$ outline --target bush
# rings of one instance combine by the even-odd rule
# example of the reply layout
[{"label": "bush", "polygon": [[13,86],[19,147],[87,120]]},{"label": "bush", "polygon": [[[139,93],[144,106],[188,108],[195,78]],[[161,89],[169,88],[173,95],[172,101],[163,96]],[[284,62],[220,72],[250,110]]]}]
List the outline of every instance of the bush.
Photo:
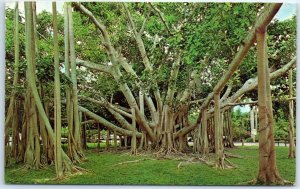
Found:
[{"label": "bush", "polygon": [[281,139],[287,139],[288,137],[288,132],[289,122],[285,115],[284,114],[282,110],[283,109],[279,109],[277,113],[277,115],[275,119],[274,128],[274,132],[275,130],[274,135],[275,135],[274,138]]},{"label": "bush", "polygon": [[242,138],[246,138],[247,134],[247,131],[245,129],[238,127],[233,127],[233,140],[236,141],[240,140]]}]

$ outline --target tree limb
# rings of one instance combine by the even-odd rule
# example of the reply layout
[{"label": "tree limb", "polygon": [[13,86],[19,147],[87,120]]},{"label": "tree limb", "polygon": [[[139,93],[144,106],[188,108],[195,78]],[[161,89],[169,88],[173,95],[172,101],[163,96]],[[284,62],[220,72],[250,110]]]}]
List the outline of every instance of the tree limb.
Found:
[{"label": "tree limb", "polygon": [[166,98],[165,100],[166,104],[171,105],[171,103],[173,99],[175,91],[175,82],[177,78],[180,66],[180,64],[181,58],[179,54],[172,66],[171,72],[168,85],[167,93]]},{"label": "tree limb", "polygon": [[157,12],[161,20],[165,26],[167,30],[170,35],[173,35],[165,19],[164,18],[163,13],[156,7],[151,3],[149,2],[150,5],[153,10]]},{"label": "tree limb", "polygon": [[195,81],[196,75],[197,73],[195,69],[193,72],[192,70],[191,77],[188,87],[187,87],[184,91],[180,99],[181,104],[182,103],[187,101],[190,96],[192,90],[195,85]]},{"label": "tree limb", "polygon": [[228,86],[224,94],[220,100],[221,102],[229,96],[232,88],[232,85],[228,85]]},{"label": "tree limb", "polygon": [[268,4],[268,5],[263,11],[259,17],[258,17],[254,26],[245,39],[242,45],[232,61],[228,69],[228,70],[219,81],[216,86],[215,86],[213,91],[215,92],[219,92],[223,89],[227,82],[232,76],[235,72],[235,71],[238,67],[248,52],[251,46],[252,46],[256,39],[256,30],[259,30],[269,24],[272,19],[281,7],[282,3],[279,3],[275,4]]},{"label": "tree limb", "polygon": [[[94,113],[83,107],[79,106],[79,110],[84,113],[90,117],[94,119],[98,122],[103,126],[111,130],[116,131],[124,135],[131,136],[132,136],[133,132],[128,130],[126,130],[115,125],[103,118],[99,116]],[[142,137],[142,133],[135,131],[136,133],[136,137],[140,138]]]},{"label": "tree limb", "polygon": [[106,73],[111,74],[111,71],[109,66],[102,65],[98,64],[83,60],[77,58],[76,60],[76,64],[79,66],[83,66],[91,69],[97,70],[101,72],[105,72]]},{"label": "tree limb", "polygon": [[96,18],[90,11],[81,4],[79,3],[73,2],[72,5],[73,6],[80,10],[80,12],[89,17],[90,19],[94,24],[100,31],[103,37],[105,43],[104,45],[106,49],[108,55],[110,59],[113,64],[114,65],[118,64],[117,63],[116,51],[115,50],[111,43],[110,38],[107,32],[105,25],[98,20]]},{"label": "tree limb", "polygon": [[[230,97],[223,101],[220,107],[223,108],[229,103],[233,103],[237,100],[243,95],[247,92],[248,92],[256,88],[257,86],[257,77],[249,79],[248,79],[240,89],[234,94]],[[289,70],[296,66],[296,58],[295,56],[292,60],[281,68],[271,73],[270,74],[270,80],[276,79],[277,78],[281,76]],[[190,132],[191,131],[196,128],[198,122],[199,123],[201,121],[201,117],[199,114],[196,124],[186,127],[178,131],[174,134],[174,138],[178,138],[179,136],[183,136]],[[203,104],[208,103],[208,100],[210,97],[211,94],[213,97],[213,93],[210,93],[209,95],[204,102],[201,107],[205,107]],[[213,109],[209,111],[210,115],[213,111]],[[202,108],[199,109],[202,110]]]}]

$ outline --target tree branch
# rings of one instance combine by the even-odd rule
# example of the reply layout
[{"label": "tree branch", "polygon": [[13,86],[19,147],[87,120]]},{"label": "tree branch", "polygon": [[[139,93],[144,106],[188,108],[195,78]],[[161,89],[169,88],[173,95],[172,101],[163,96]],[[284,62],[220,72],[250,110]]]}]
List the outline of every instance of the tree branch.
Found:
[{"label": "tree branch", "polygon": [[[99,116],[94,113],[83,107],[79,106],[79,110],[84,113],[90,117],[94,119],[98,122],[103,126],[111,130],[116,131],[124,135],[131,136],[132,136],[133,132],[128,130],[126,130],[115,125],[103,118]],[[142,133],[135,131],[136,133],[136,137],[140,138],[142,137]]]},{"label": "tree branch", "polygon": [[116,51],[115,50],[111,43],[110,38],[107,32],[105,25],[100,22],[102,21],[97,20],[95,16],[86,8],[81,4],[79,3],[74,2],[73,1],[72,6],[75,7],[80,10],[80,12],[89,17],[90,19],[94,24],[100,31],[103,37],[105,43],[104,45],[106,49],[108,55],[110,59],[113,64],[114,65],[118,64],[117,63]]},{"label": "tree branch", "polygon": [[151,3],[149,2],[150,5],[153,10],[157,12],[161,20],[165,26],[167,30],[170,35],[173,35],[165,19],[164,18],[163,13],[156,7]]},{"label": "tree branch", "polygon": [[232,88],[232,85],[228,85],[228,86],[224,94],[220,100],[221,102],[229,96]]},{"label": "tree branch", "polygon": [[191,77],[188,87],[184,90],[184,91],[180,100],[181,103],[183,103],[187,101],[190,96],[192,90],[195,85],[195,81],[196,75],[197,73],[195,69],[193,72],[192,70]]},{"label": "tree branch", "polygon": [[256,31],[259,30],[269,24],[272,19],[281,7],[282,3],[277,3],[279,4],[268,4],[268,5],[263,11],[259,17],[258,17],[254,26],[245,39],[242,45],[232,61],[228,69],[228,70],[219,81],[216,86],[215,86],[213,91],[215,92],[219,92],[223,89],[227,82],[232,76],[235,72],[235,71],[238,67],[248,52],[251,46],[252,46],[256,39]]},{"label": "tree branch", "polygon": [[[257,78],[252,78],[247,80],[241,88],[233,95],[222,102],[220,108],[224,108],[227,104],[236,102],[239,98],[247,92],[248,92],[256,88],[258,83]],[[270,80],[276,79],[277,78],[281,76],[289,70],[296,66],[296,58],[295,56],[292,60],[281,68],[271,73],[270,74]],[[199,123],[201,121],[201,117],[199,114],[196,124],[186,127],[180,130],[175,133],[174,138],[176,138],[180,136],[184,136],[185,135],[191,131],[196,128],[198,122]],[[213,93],[211,93],[210,92],[209,97],[207,97],[205,101],[200,108],[201,111],[203,108],[208,106],[204,103],[209,103],[208,98],[209,100],[211,94],[213,97]],[[208,112],[210,113],[214,112],[213,111],[213,109]]]},{"label": "tree branch", "polygon": [[146,22],[148,18],[148,14],[147,17],[146,16],[143,22],[141,29],[140,27],[139,35],[141,36],[144,31],[144,30],[146,23]]},{"label": "tree branch", "polygon": [[153,70],[148,57],[146,53],[146,52],[143,41],[140,34],[137,31],[134,23],[130,12],[126,3],[123,3],[123,6],[126,11],[126,14],[129,20],[129,23],[131,27],[133,34],[134,32],[134,37],[136,41],[137,45],[143,60],[143,62],[145,66],[146,70],[150,70],[151,71]]},{"label": "tree branch", "polygon": [[181,58],[179,54],[172,66],[171,72],[168,85],[167,94],[165,100],[166,104],[170,105],[173,99],[175,91],[175,82],[177,78],[180,66],[180,64]]},{"label": "tree branch", "polygon": [[91,69],[97,70],[101,72],[105,72],[106,73],[111,74],[111,70],[109,66],[102,65],[94,63],[87,61],[82,60],[77,58],[76,60],[76,64],[79,66],[83,66]]}]

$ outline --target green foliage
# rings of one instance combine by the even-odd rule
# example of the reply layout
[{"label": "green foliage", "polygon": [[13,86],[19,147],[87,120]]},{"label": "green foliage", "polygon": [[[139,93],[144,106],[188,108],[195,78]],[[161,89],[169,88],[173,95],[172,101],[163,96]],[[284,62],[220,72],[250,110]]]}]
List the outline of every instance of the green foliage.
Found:
[{"label": "green foliage", "polygon": [[[138,32],[146,18],[147,19],[142,37],[147,54],[153,67],[153,72],[145,71],[141,56],[128,23],[128,19],[121,3],[111,3],[86,2],[81,3],[88,8],[106,27],[112,43],[116,50],[122,54],[137,73],[138,79],[122,70],[123,75],[117,83],[111,75],[90,70],[77,69],[79,95],[89,96],[98,99],[102,97],[109,102],[112,98],[114,103],[118,103],[125,107],[129,106],[119,88],[119,84],[126,82],[132,90],[135,97],[137,97],[139,88],[135,83],[138,82],[143,91],[153,96],[153,91],[158,88],[164,98],[169,85],[176,89],[175,96],[185,90],[190,80],[190,74],[195,68],[198,72],[192,98],[200,99],[206,97],[220,78],[227,70],[228,66],[248,32],[250,27],[255,22],[257,10],[263,5],[259,3],[153,3],[162,13],[165,20],[171,31],[170,34],[157,12],[152,9],[148,3],[128,3],[128,7],[131,13]],[[81,59],[108,66],[109,61],[100,31],[97,30],[91,20],[74,9],[73,16],[74,24],[76,56]],[[38,47],[36,74],[46,98],[53,98],[53,41],[51,32],[52,28],[52,14],[44,11],[37,15]],[[268,28],[268,35],[269,62],[272,70],[278,69],[295,55],[296,45],[296,17],[282,22],[276,21],[271,23]],[[13,9],[6,9],[6,81],[5,86],[7,94],[11,93],[13,72]],[[248,53],[240,67],[231,80],[233,87],[232,91],[236,91],[247,79],[256,76],[256,50],[254,46]],[[24,94],[26,64],[24,52],[24,23],[20,15],[20,83],[17,87],[20,95]],[[249,122],[245,114],[233,115],[233,127],[235,138],[249,136]],[[274,98],[287,95],[287,75],[271,83],[275,88],[272,92]],[[103,107],[84,101],[80,101],[81,105],[102,116],[114,122],[113,118]],[[60,62],[64,62],[63,16],[59,14],[58,19],[59,41]],[[182,52],[182,60],[177,80],[169,81],[172,65],[176,55]],[[278,116],[275,110],[276,123],[275,128],[276,136],[284,137],[287,120],[285,116]],[[71,84],[69,79],[61,73],[62,89],[62,95],[66,86]],[[284,112],[288,112],[286,104],[274,102],[274,110],[280,109]],[[243,96],[256,99],[258,94],[254,91]],[[178,106],[178,101],[173,101],[174,106]],[[294,88],[296,85],[296,80],[294,76]],[[195,117],[191,117],[192,124]]]},{"label": "green foliage", "polygon": [[275,121],[274,128],[275,128],[274,131],[275,131],[274,134],[275,134],[274,138],[279,139],[288,139],[288,131],[289,123],[288,118],[286,113],[284,113],[282,109],[280,109],[276,111]]},{"label": "green foliage", "polygon": [[231,115],[232,119],[233,137],[235,141],[239,140],[243,138],[246,138],[250,137],[250,128],[249,113],[247,112],[241,112],[240,108],[235,111],[233,111]]}]

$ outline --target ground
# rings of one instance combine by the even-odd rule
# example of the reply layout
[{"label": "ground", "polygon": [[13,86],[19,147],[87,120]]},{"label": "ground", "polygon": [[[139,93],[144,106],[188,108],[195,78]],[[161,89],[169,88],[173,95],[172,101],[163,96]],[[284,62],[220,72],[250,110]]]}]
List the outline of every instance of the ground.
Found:
[{"label": "ground", "polygon": [[[80,175],[75,175],[60,181],[52,179],[55,177],[55,170],[54,166],[49,166],[39,170],[27,170],[20,165],[14,165],[5,169],[5,182],[8,184],[32,184],[36,183],[43,184],[104,184],[151,185],[245,185],[247,181],[254,179],[257,175],[258,167],[258,146],[245,146],[227,150],[228,153],[242,156],[242,159],[234,158],[228,158],[231,162],[238,166],[236,169],[230,169],[224,170],[216,169],[202,163],[194,163],[178,167],[180,161],[164,159],[158,160],[154,159],[148,155],[131,156],[126,153],[103,152],[97,153],[93,150],[86,151],[87,161],[80,165],[89,171]],[[295,182],[296,163],[296,159],[288,159],[288,147],[276,147],[277,158],[277,162],[280,174],[286,180]],[[128,163],[127,161],[134,161]]]}]

